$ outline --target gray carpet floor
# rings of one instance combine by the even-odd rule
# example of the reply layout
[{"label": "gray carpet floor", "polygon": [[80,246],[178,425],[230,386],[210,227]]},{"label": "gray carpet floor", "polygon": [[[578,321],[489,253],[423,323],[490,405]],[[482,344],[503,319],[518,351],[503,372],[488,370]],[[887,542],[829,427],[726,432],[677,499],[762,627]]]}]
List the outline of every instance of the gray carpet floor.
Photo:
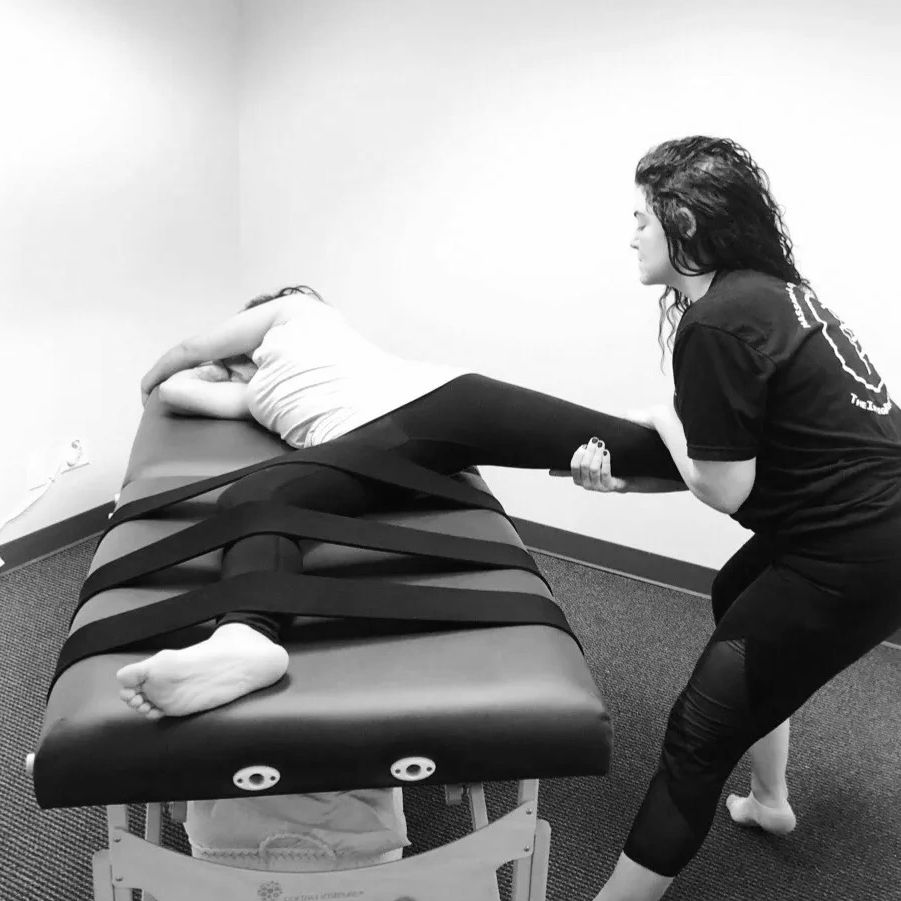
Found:
[{"label": "gray carpet floor", "polygon": [[[782,839],[735,827],[721,808],[706,844],[666,896],[673,901],[750,901],[754,899],[845,901],[898,901],[901,891],[901,651],[883,645],[844,672],[807,703],[794,719],[789,781],[799,826]],[[537,559],[585,647],[589,664],[607,699],[615,729],[614,761],[609,777],[542,781],[539,811],[553,828],[548,901],[589,901],[612,868],[655,765],[666,717],[711,629],[707,604],[698,598],[539,554]],[[95,543],[91,539],[0,576],[0,639],[2,643],[0,814],[0,896],[3,901],[84,901],[91,899],[90,855],[105,844],[104,811],[98,808],[42,811],[37,807],[24,768],[24,755],[35,747],[41,725],[43,696]],[[466,827],[463,808],[445,808],[440,788],[408,790],[406,805],[414,851],[422,851],[460,835]],[[488,786],[489,811],[494,815],[512,803],[514,787],[508,783]],[[744,791],[748,781],[747,762],[740,763],[726,789]],[[185,848],[179,826],[169,825],[166,836],[174,846]]]}]

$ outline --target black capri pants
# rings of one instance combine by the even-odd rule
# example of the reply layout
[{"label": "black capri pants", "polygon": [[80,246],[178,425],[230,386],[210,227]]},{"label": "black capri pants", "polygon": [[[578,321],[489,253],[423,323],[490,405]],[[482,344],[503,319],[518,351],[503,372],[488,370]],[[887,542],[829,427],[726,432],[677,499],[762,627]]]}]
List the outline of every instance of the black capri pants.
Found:
[{"label": "black capri pants", "polygon": [[[447,474],[480,464],[523,468],[568,469],[575,449],[597,435],[608,446],[617,476],[649,476],[683,482],[670,455],[656,432],[622,419],[547,395],[475,374],[459,377],[422,397],[331,442],[389,451],[416,464]],[[219,505],[228,508],[247,501],[272,500],[322,512],[352,516],[390,504],[397,491],[356,476],[324,467],[306,464],[301,466],[284,465],[260,471],[235,483],[220,496]],[[302,552],[296,541],[266,535],[243,539],[225,551],[222,568],[223,578],[254,570],[302,571]],[[224,616],[219,624],[241,622],[276,640],[293,618],[237,610]]]},{"label": "black capri pants", "polygon": [[[675,876],[699,849],[710,828],[726,780],[746,750],[785,720],[825,683],[901,627],[901,554],[873,559],[838,559],[813,547],[781,549],[762,536],[754,536],[726,563],[713,582],[712,601],[716,628],[669,717],[660,762],[623,850],[630,859],[663,876]],[[886,525],[878,545],[901,544],[901,524]]]}]

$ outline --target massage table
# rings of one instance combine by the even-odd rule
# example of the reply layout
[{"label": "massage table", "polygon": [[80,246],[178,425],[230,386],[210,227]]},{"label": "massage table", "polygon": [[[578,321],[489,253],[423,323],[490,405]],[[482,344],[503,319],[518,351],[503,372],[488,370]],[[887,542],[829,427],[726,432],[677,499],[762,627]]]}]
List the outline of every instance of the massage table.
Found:
[{"label": "massage table", "polygon": [[[286,445],[254,423],[169,415],[154,393],[144,410],[111,523],[98,545],[80,603],[49,692],[38,746],[26,761],[41,808],[106,805],[109,843],[93,857],[94,901],[124,901],[140,888],[146,901],[227,901],[355,898],[364,901],[487,901],[498,898],[497,869],[512,860],[512,901],[544,901],[551,829],[538,815],[538,779],[606,774],[612,750],[609,715],[574,636],[510,521],[474,468],[421,490],[409,486],[395,505],[361,517],[313,517],[316,523],[267,519],[268,511],[255,510],[256,530],[299,535],[304,556],[304,574],[281,577],[268,586],[288,610],[299,579],[311,600],[287,635],[288,673],[274,685],[221,707],[192,716],[147,720],[119,700],[115,671],[164,647],[184,647],[210,635],[220,576],[221,551],[215,551],[124,581],[132,559],[217,516],[216,500],[226,485],[214,477],[292,457]],[[443,785],[448,804],[469,803],[473,832],[447,845],[377,866],[317,873],[276,873],[208,863],[162,845],[162,810],[179,820],[187,799],[232,798],[259,792],[282,794],[428,784]],[[483,785],[499,779],[518,782],[516,807],[489,823]],[[179,623],[162,634],[148,634],[147,611],[167,607]],[[144,835],[130,832],[127,804],[146,804]],[[313,459],[329,459],[330,446],[309,449]],[[402,465],[394,485],[410,475]],[[159,498],[183,498],[160,508]]]}]

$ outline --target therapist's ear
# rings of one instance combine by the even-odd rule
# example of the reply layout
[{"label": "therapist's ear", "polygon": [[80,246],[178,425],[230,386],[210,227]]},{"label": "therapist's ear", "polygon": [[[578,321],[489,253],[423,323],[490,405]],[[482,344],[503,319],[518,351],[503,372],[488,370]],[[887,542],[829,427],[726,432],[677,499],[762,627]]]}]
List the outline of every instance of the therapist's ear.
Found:
[{"label": "therapist's ear", "polygon": [[689,239],[693,237],[697,230],[697,224],[696,219],[692,211],[686,207],[678,207],[675,212],[675,219],[678,229],[680,237]]}]

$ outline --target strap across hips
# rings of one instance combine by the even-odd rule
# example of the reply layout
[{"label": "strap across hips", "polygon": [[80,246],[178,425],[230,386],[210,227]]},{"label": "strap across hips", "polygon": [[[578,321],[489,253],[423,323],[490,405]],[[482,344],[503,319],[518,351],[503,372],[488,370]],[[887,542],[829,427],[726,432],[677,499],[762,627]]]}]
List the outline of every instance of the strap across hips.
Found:
[{"label": "strap across hips", "polygon": [[197,481],[124,504],[113,513],[104,534],[123,522],[144,517],[175,504],[198,496],[258,472],[275,467],[290,465],[315,465],[327,467],[395,487],[399,487],[453,503],[461,507],[490,510],[505,515],[505,511],[499,501],[490,494],[459,482],[454,479],[413,463],[388,452],[345,446],[328,444],[302,449],[230,472]]}]

